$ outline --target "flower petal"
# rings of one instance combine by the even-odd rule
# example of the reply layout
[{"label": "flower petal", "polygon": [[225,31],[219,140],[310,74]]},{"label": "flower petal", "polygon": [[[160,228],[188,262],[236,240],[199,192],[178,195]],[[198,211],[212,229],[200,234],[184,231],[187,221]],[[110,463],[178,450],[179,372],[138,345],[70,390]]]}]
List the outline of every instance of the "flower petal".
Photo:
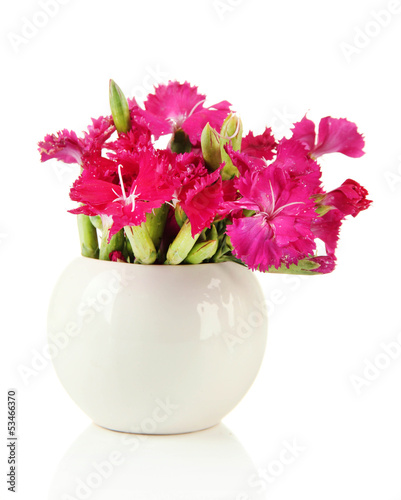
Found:
[{"label": "flower petal", "polygon": [[266,166],[266,162],[272,159],[274,155],[274,150],[276,146],[276,142],[272,134],[271,128],[266,128],[262,135],[254,136],[253,132],[249,132],[242,140],[241,147],[241,152],[249,157],[251,157],[254,163],[262,167]]},{"label": "flower petal", "polygon": [[230,110],[230,103],[227,101],[222,101],[207,108],[203,108],[200,104],[183,123],[182,128],[186,134],[187,134],[192,145],[197,145],[200,141],[202,131],[208,122],[212,128],[220,128],[223,122]]},{"label": "flower petal", "polygon": [[39,142],[38,149],[41,155],[41,161],[43,162],[54,158],[67,164],[74,163],[81,164],[82,159],[85,149],[85,145],[83,140],[78,138],[75,132],[64,129],[56,134],[54,134],[45,136],[44,141]]},{"label": "flower petal", "polygon": [[297,123],[295,123],[293,129],[292,128],[293,133],[292,138],[304,146],[307,151],[310,151],[314,149],[316,136],[315,131],[315,124],[311,120],[307,119],[305,115],[301,121]]},{"label": "flower petal", "polygon": [[320,191],[320,186],[321,170],[316,161],[311,158],[304,147],[293,138],[289,139],[282,139],[279,143],[277,149],[277,156],[275,161],[272,165],[280,167],[289,174],[292,180],[296,181],[301,189],[305,187],[310,194],[315,193]]},{"label": "flower petal", "polygon": [[327,256],[331,257],[335,257],[335,249],[336,249],[339,236],[339,232],[343,218],[343,214],[338,210],[334,209],[325,214],[324,216],[318,217],[313,221],[311,228],[314,235],[325,243]]},{"label": "flower petal", "polygon": [[92,124],[88,128],[88,132],[84,132],[84,138],[78,138],[75,132],[69,131],[65,129],[56,134],[46,135],[45,140],[39,143],[39,151],[41,155],[41,161],[43,162],[53,158],[68,163],[77,163],[82,165],[84,154],[96,154],[100,156],[100,151],[102,146],[115,130],[111,117],[100,117],[97,119],[92,119]]},{"label": "flower petal", "polygon": [[317,274],[326,274],[330,273],[334,270],[336,262],[336,261],[335,257],[329,256],[317,256],[309,259],[308,260],[315,263],[319,264],[319,268],[315,269],[311,271]]},{"label": "flower petal", "polygon": [[199,94],[196,86],[192,86],[187,82],[181,84],[176,81],[171,81],[166,85],[159,85],[155,90],[155,94],[150,94],[144,104],[145,110],[138,111],[146,121],[152,133],[156,139],[163,135],[171,133],[181,129],[188,135],[191,143],[195,146],[200,140],[201,133],[205,125],[209,122],[212,127],[216,127],[221,124],[228,113],[230,104],[225,100],[208,108],[203,108],[203,103],[207,97],[203,94]]},{"label": "flower petal", "polygon": [[337,119],[330,117],[326,117],[320,120],[318,138],[317,143],[313,150],[313,156],[316,158],[324,154],[338,152],[350,157],[358,158],[364,154],[363,149],[365,143],[362,135],[358,132],[355,124],[343,118]]}]

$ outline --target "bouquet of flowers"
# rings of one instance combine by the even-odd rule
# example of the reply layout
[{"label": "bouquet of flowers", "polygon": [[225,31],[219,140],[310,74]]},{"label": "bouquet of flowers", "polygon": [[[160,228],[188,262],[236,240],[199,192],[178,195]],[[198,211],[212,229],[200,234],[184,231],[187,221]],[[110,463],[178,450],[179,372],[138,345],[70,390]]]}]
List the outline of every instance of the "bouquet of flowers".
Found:
[{"label": "bouquet of flowers", "polygon": [[[134,99],[127,99],[112,79],[109,88],[111,116],[95,118],[81,138],[74,131],[63,130],[54,135],[48,135],[38,144],[42,162],[54,158],[63,162],[80,164],[81,174],[70,189],[70,199],[80,204],[69,212],[77,214],[82,255],[93,258],[144,264],[192,264],[234,261],[245,265],[252,270],[298,274],[322,274],[331,272],[335,265],[335,253],[341,224],[348,215],[355,216],[370,205],[366,190],[354,180],[348,179],[337,189],[326,192],[321,183],[321,169],[317,161],[321,155],[336,152],[355,158],[363,155],[364,141],[355,124],[345,119],[321,118],[317,131],[314,123],[306,117],[293,125],[291,138],[274,139],[270,127],[258,136],[251,132],[244,136],[241,119],[230,110],[231,105],[227,100],[205,108],[205,96],[188,83],[170,82],[166,85],[159,85],[140,107]],[[316,255],[317,240],[324,242],[325,255]],[[160,137],[169,136],[167,147],[160,147]]]}]

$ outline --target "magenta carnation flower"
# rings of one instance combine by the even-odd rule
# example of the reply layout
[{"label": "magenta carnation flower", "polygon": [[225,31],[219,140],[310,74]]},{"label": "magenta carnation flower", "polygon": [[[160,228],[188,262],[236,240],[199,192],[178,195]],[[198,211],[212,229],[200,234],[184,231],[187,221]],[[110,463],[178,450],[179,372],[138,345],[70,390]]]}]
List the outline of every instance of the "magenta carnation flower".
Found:
[{"label": "magenta carnation flower", "polygon": [[144,118],[156,140],[163,135],[173,133],[181,129],[187,134],[191,143],[195,145],[199,142],[202,131],[205,125],[209,122],[212,127],[220,127],[230,110],[230,103],[226,101],[222,101],[205,109],[203,105],[207,96],[198,93],[196,86],[192,86],[188,83],[181,84],[175,81],[170,82],[166,85],[159,85],[155,90],[155,94],[150,94],[144,104],[145,110],[138,109],[138,113]]},{"label": "magenta carnation flower", "polygon": [[78,180],[74,184],[70,192],[71,199],[84,205],[69,212],[74,213],[82,213],[88,215],[104,215],[112,218],[112,224],[110,232],[110,237],[127,225],[139,225],[146,220],[146,213],[149,213],[171,199],[173,192],[173,186],[166,183],[164,177],[169,165],[169,158],[152,150],[143,150],[137,159],[138,163],[135,169],[138,173],[134,176],[132,170],[128,169],[128,176],[124,172],[124,166],[119,164],[117,168],[118,176],[114,182],[110,180],[104,180],[90,176],[85,170]]},{"label": "magenta carnation flower", "polygon": [[174,186],[174,190],[173,201],[178,202],[191,222],[192,235],[194,236],[199,233],[205,228],[209,227],[218,213],[223,201],[223,193],[220,169],[212,173],[209,173],[201,157],[192,153],[188,153],[180,155],[176,155],[171,176],[171,181]]},{"label": "magenta carnation flower", "polygon": [[266,271],[272,266],[277,268],[282,264],[288,266],[312,254],[315,248],[314,236],[311,230],[311,222],[316,216],[314,201],[310,198],[312,191],[309,185],[303,186],[294,181],[284,169],[273,165],[259,171],[249,172],[238,180],[238,189],[243,197],[233,204],[255,212],[251,217],[237,217],[233,219],[233,224],[227,227],[227,232],[231,239],[234,249],[234,254],[254,270]]},{"label": "magenta carnation flower", "polygon": [[100,151],[104,143],[112,134],[115,130],[114,124],[111,116],[107,117],[101,117],[97,119],[92,119],[92,124],[88,128],[88,132],[84,132],[84,138],[78,138],[75,132],[69,131],[65,129],[55,134],[45,136],[44,141],[39,142],[38,149],[41,155],[41,161],[43,162],[54,158],[65,163],[75,163],[82,164],[84,155],[95,152],[100,156]]}]

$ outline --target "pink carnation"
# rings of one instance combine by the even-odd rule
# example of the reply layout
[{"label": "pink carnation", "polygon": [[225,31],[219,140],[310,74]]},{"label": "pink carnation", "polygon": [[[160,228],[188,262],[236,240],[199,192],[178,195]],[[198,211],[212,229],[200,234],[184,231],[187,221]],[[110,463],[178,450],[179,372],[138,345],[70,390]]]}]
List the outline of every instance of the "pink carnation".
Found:
[{"label": "pink carnation", "polygon": [[100,155],[100,150],[107,139],[111,136],[115,129],[111,116],[104,118],[92,119],[92,124],[88,128],[88,132],[85,132],[83,138],[78,138],[75,132],[69,131],[65,129],[55,134],[45,136],[44,141],[39,142],[38,149],[41,155],[41,161],[43,162],[54,158],[65,163],[77,163],[82,165],[84,154],[96,154]]},{"label": "pink carnation", "polygon": [[250,217],[234,217],[232,225],[227,227],[227,232],[234,247],[234,254],[243,261],[252,269],[266,271],[272,266],[278,268],[282,264],[288,265],[310,255],[315,250],[314,236],[311,230],[311,222],[316,217],[315,204],[310,197],[311,189],[308,185],[303,186],[292,180],[287,172],[278,166],[270,166],[260,171],[248,172],[238,180],[238,187],[243,198],[233,204],[256,213]]},{"label": "pink carnation", "polygon": [[230,103],[226,101],[222,101],[205,109],[203,105],[207,96],[198,93],[196,86],[192,86],[188,83],[181,84],[175,81],[171,81],[166,85],[159,85],[155,90],[155,94],[150,94],[144,104],[145,110],[138,109],[138,112],[145,120],[156,140],[163,135],[173,133],[181,129],[188,135],[190,142],[194,145],[199,143],[202,130],[208,122],[213,128],[220,127],[230,110]]},{"label": "pink carnation", "polygon": [[218,213],[223,201],[222,178],[219,170],[209,174],[202,158],[192,153],[186,153],[175,157],[171,181],[174,186],[174,192],[173,199],[178,202],[191,222],[192,233],[193,237],[204,229],[210,226]]},{"label": "pink carnation", "polygon": [[137,173],[136,177],[130,171],[125,175],[123,165],[118,165],[118,176],[115,181],[92,178],[84,171],[80,178],[75,182],[70,192],[71,199],[84,205],[69,212],[74,213],[83,213],[89,215],[105,215],[111,217],[113,222],[110,232],[111,236],[127,225],[139,225],[146,220],[146,213],[149,213],[171,199],[173,192],[173,186],[166,183],[163,178],[165,172],[169,165],[169,160],[163,155],[150,150],[144,150],[138,157]]}]

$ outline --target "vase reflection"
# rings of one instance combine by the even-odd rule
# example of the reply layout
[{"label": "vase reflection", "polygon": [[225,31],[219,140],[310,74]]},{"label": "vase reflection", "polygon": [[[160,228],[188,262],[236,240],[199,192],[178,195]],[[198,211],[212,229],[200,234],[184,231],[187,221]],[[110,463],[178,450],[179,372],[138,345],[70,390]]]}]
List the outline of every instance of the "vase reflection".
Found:
[{"label": "vase reflection", "polygon": [[221,424],[207,430],[188,434],[162,436],[152,435],[138,435],[113,432],[91,424],[75,441],[60,462],[53,480],[49,495],[49,500],[116,500],[212,500],[222,499],[233,500],[252,500],[261,498],[256,491],[248,485],[249,478],[255,473],[255,467],[246,451],[233,434],[225,425]]}]

